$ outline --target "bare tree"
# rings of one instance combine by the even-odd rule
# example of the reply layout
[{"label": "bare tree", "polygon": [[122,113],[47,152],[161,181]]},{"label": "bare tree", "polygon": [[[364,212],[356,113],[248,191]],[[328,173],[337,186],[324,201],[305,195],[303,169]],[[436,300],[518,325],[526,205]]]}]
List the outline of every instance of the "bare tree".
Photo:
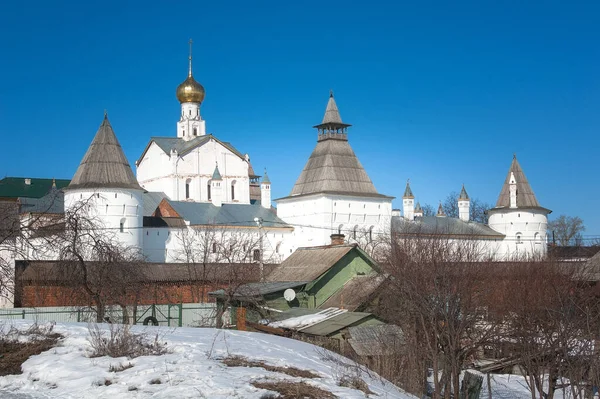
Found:
[{"label": "bare tree", "polygon": [[481,262],[482,256],[477,240],[454,242],[440,236],[414,236],[409,239],[392,239],[391,252],[386,268],[391,277],[386,292],[381,301],[379,312],[383,318],[401,327],[405,338],[407,363],[404,370],[399,370],[401,384],[408,390],[416,394],[424,393],[427,369],[432,369],[434,398],[459,396],[459,381],[460,373],[466,363],[472,360],[483,346],[495,341],[500,330],[500,324],[483,323],[483,310],[487,302],[487,287],[491,282],[487,262]]},{"label": "bare tree", "polygon": [[548,230],[552,232],[554,238],[558,243],[558,244],[563,246],[572,245],[581,245],[581,233],[585,231],[585,227],[582,219],[576,216],[572,216],[560,215],[558,218],[548,223]]},{"label": "bare tree", "polygon": [[[491,205],[476,198],[470,198],[469,219],[475,222],[486,224],[488,221],[487,210],[492,209]],[[448,217],[458,218],[459,214],[458,203],[459,193],[453,190],[446,198],[442,205],[444,211]]]}]

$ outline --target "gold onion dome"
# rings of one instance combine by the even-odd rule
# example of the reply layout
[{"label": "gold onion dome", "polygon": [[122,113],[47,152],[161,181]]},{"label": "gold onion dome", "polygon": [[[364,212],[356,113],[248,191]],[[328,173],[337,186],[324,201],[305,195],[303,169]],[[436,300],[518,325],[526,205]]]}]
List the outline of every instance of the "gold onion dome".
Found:
[{"label": "gold onion dome", "polygon": [[204,100],[205,94],[205,90],[203,86],[194,79],[191,73],[190,73],[187,79],[178,86],[176,92],[176,96],[180,103],[191,102],[200,103]]},{"label": "gold onion dome", "polygon": [[187,79],[178,86],[176,90],[176,96],[180,103],[191,102],[200,103],[204,100],[205,96],[205,91],[204,87],[193,78],[192,69],[192,40],[190,39],[189,43],[190,47],[189,60],[189,68],[188,75]]}]

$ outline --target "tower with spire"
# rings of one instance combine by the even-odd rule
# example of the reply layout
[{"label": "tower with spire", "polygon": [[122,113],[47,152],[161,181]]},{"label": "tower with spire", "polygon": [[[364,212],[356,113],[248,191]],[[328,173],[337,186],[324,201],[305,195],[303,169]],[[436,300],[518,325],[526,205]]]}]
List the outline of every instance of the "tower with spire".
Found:
[{"label": "tower with spire", "polygon": [[459,218],[464,221],[468,223],[470,216],[470,199],[466,191],[464,184],[463,185],[461,191],[458,198],[458,202]]},{"label": "tower with spire", "polygon": [[108,233],[115,233],[114,238],[124,246],[142,251],[143,245],[142,237],[143,217],[143,188],[139,185],[116,136],[106,114],[96,134],[83,158],[70,183],[65,189],[65,212],[74,211],[78,209],[85,209],[85,216],[100,223],[99,227]]},{"label": "tower with spire", "polygon": [[271,209],[271,182],[267,173],[266,169],[265,168],[263,178],[260,186],[261,192],[261,204],[264,208],[269,209]]},{"label": "tower with spire", "polygon": [[403,196],[403,210],[404,218],[411,221],[414,220],[415,215],[414,214],[415,209],[414,206],[414,196],[410,187],[409,181],[407,181],[405,190]]},{"label": "tower with spire", "polygon": [[536,197],[515,155],[514,155],[495,207],[488,211],[489,217],[489,227],[506,236],[499,251],[502,257],[507,258],[537,256],[544,256],[547,251],[546,247],[547,235],[547,215],[552,211],[541,206]]},{"label": "tower with spire", "polygon": [[205,123],[201,116],[200,110],[202,102],[205,97],[205,90],[203,86],[194,79],[192,67],[192,42],[191,38],[189,42],[188,73],[188,77],[176,88],[176,95],[181,105],[181,112],[180,119],[177,124],[177,137],[182,138],[187,141],[206,134]]},{"label": "tower with spire", "polygon": [[313,127],[317,129],[317,143],[289,195],[275,200],[277,204],[278,216],[288,223],[303,226],[296,230],[295,247],[330,244],[330,234],[345,233],[350,240],[371,237],[389,230],[392,211],[391,203],[393,198],[379,194],[348,142],[348,129],[351,125],[343,122],[332,91],[330,91],[324,115],[321,122]]}]

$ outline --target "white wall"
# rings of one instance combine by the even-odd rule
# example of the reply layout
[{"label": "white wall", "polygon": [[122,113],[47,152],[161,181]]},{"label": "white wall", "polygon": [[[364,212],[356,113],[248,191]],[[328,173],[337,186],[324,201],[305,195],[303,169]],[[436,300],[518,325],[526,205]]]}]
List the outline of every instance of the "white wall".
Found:
[{"label": "white wall", "polygon": [[489,211],[489,227],[507,236],[498,251],[498,260],[507,259],[515,257],[530,256],[545,256],[547,251],[547,215],[546,211],[533,209],[525,209],[521,210],[517,209],[494,209]]},{"label": "white wall", "polygon": [[[183,155],[171,156],[166,154],[153,142],[137,167],[137,178],[141,186],[149,191],[165,192],[171,200],[181,200],[208,201],[208,191],[207,187],[217,164],[223,180],[223,190],[224,202],[228,203],[232,202],[246,204],[250,203],[248,163],[215,140],[211,141]],[[189,183],[189,198],[186,198],[186,183]],[[232,191],[232,185],[235,187]]]},{"label": "white wall", "polygon": [[[293,240],[293,249],[300,247],[326,245],[331,243],[330,235],[340,232],[346,235],[347,242],[359,241],[361,233],[366,235],[372,228],[372,237],[389,232],[392,208],[391,199],[347,196],[322,194],[278,200],[277,212],[280,218],[294,227]],[[354,230],[357,232],[355,240]]]}]

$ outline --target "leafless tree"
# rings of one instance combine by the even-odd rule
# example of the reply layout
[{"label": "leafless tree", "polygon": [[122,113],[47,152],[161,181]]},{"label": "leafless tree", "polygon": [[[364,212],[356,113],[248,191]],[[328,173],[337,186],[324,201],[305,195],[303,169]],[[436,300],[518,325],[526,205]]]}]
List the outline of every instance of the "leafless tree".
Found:
[{"label": "leafless tree", "polygon": [[[493,207],[491,205],[476,198],[470,198],[469,219],[479,223],[487,224],[488,220],[487,211]],[[453,190],[446,198],[442,205],[444,211],[448,217],[458,218],[459,214],[458,203],[459,193]]]},{"label": "leafless tree", "polygon": [[414,236],[409,239],[393,239],[389,258],[385,265],[391,278],[380,304],[379,315],[388,321],[401,327],[404,335],[406,350],[406,361],[396,378],[404,388],[416,394],[422,394],[426,385],[426,372],[430,368],[433,378],[433,398],[459,396],[459,375],[464,366],[475,357],[481,348],[496,340],[501,328],[501,323],[484,322],[483,311],[487,302],[487,287],[492,283],[488,270],[489,266],[482,255],[476,240],[453,241],[440,236]]},{"label": "leafless tree", "polygon": [[559,245],[565,246],[570,245],[581,245],[581,233],[585,231],[585,227],[582,219],[576,216],[571,216],[561,215],[548,223],[548,229],[553,236],[555,241],[557,241]]}]

